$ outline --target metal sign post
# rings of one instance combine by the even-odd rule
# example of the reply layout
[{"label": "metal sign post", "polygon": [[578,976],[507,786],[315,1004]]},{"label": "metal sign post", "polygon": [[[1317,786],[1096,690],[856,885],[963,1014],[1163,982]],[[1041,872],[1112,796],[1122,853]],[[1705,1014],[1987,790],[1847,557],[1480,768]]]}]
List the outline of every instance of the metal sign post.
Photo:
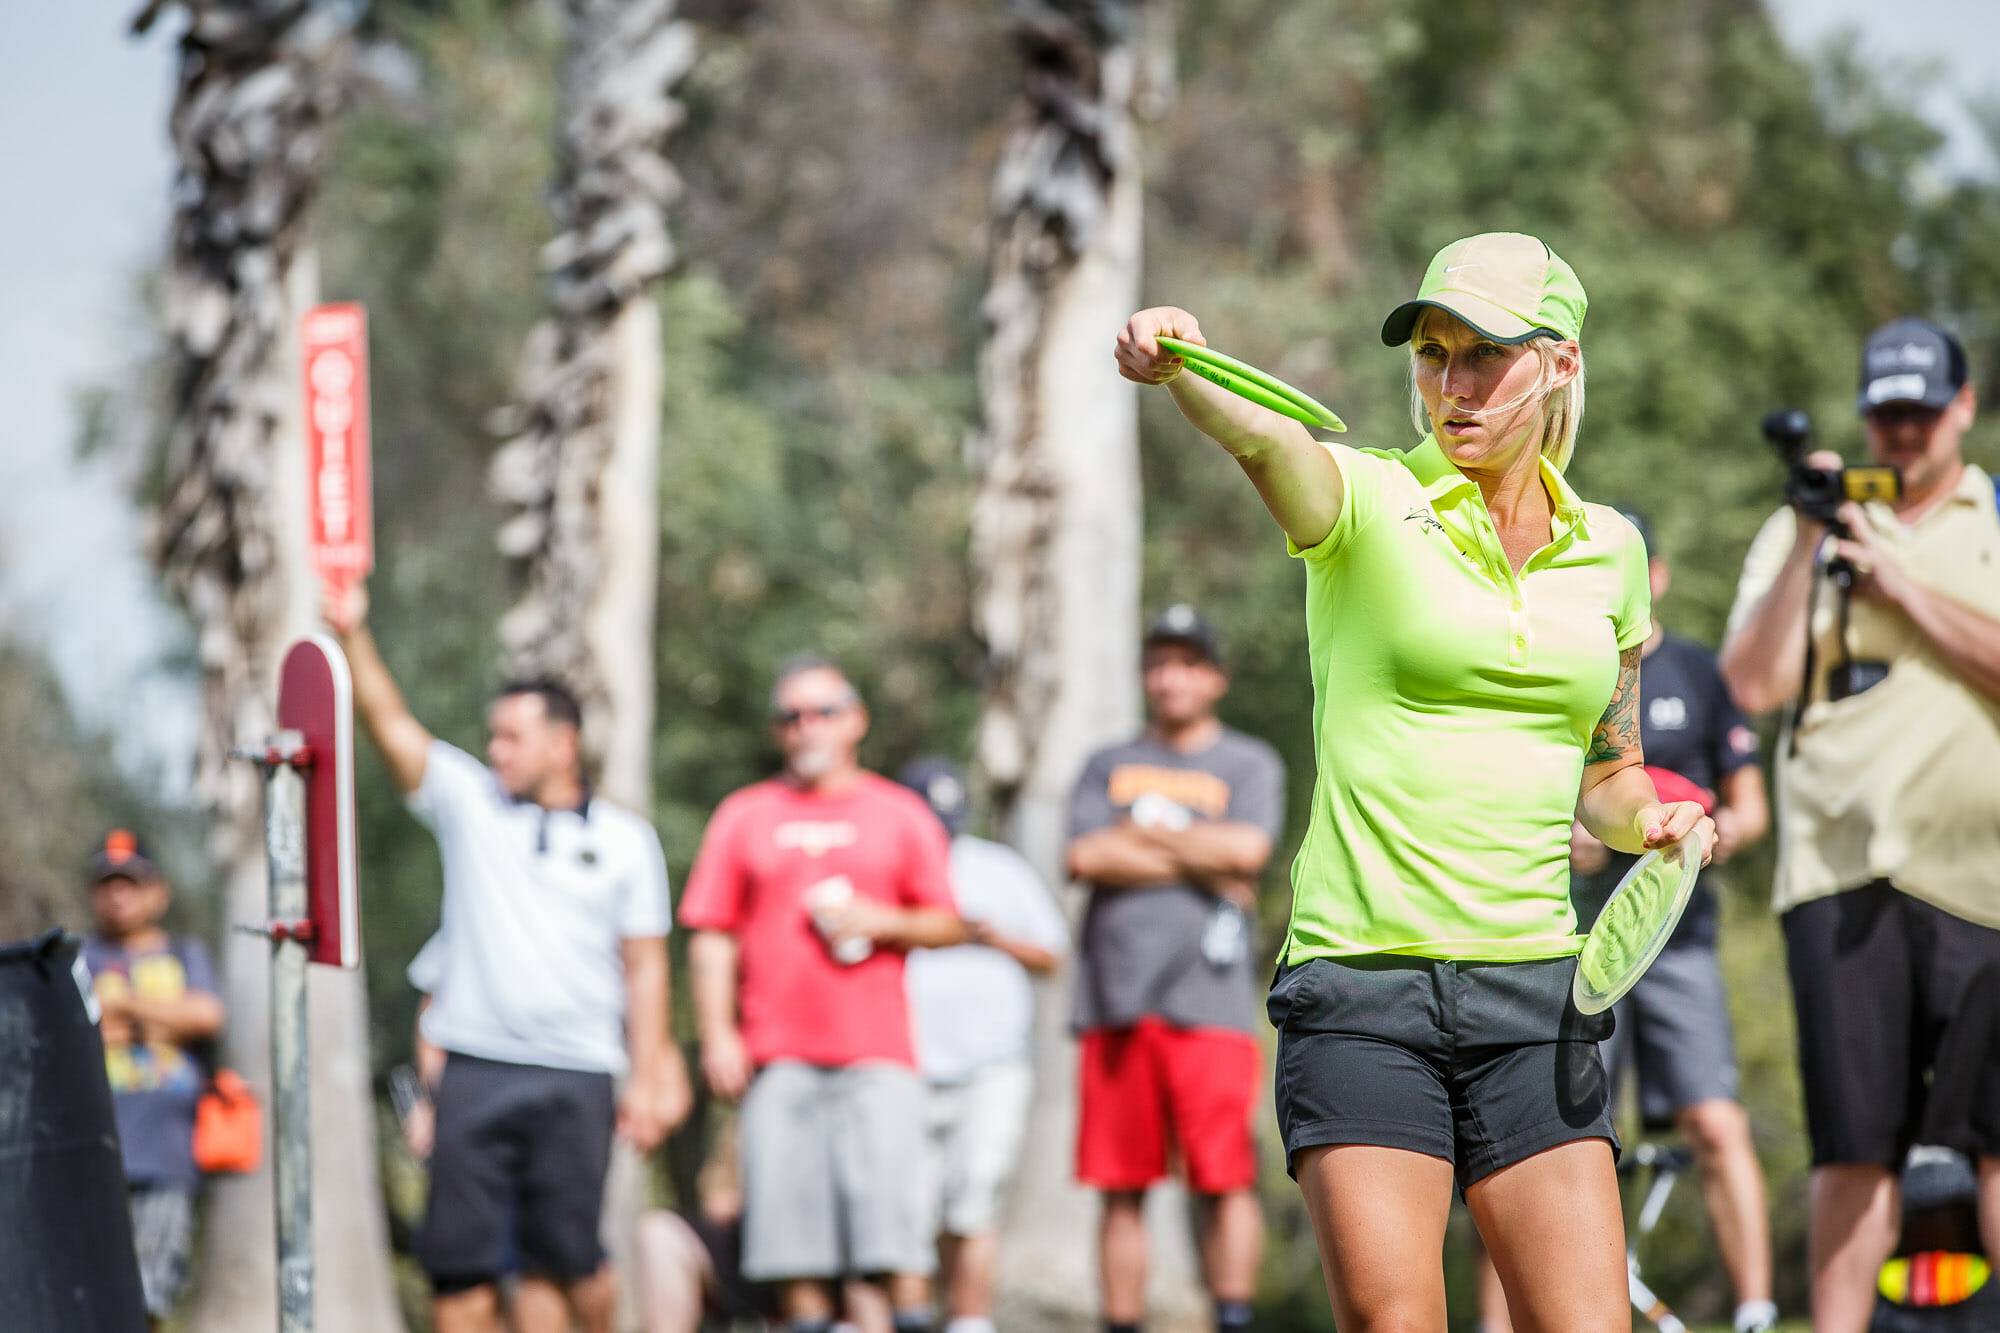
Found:
[{"label": "metal sign post", "polygon": [[238,927],[268,937],[274,944],[271,969],[272,1127],[278,1257],[279,1333],[312,1333],[314,1326],[314,1279],[311,1216],[310,1075],[308,1052],[306,977],[314,925],[308,916],[307,873],[306,775],[314,758],[300,731],[284,731],[272,737],[262,752],[247,752],[262,769],[265,789],[265,837],[270,886],[270,920],[263,925]]},{"label": "metal sign post", "polygon": [[311,1211],[310,1084],[306,976],[311,961],[353,969],[359,966],[359,910],[355,884],[352,782],[351,684],[345,659],[336,642],[319,634],[293,642],[282,661],[276,713],[281,730],[258,748],[235,753],[260,765],[265,788],[265,838],[270,889],[269,920],[236,928],[271,940],[272,1132],[277,1233],[280,1333],[313,1333],[314,1281]]}]

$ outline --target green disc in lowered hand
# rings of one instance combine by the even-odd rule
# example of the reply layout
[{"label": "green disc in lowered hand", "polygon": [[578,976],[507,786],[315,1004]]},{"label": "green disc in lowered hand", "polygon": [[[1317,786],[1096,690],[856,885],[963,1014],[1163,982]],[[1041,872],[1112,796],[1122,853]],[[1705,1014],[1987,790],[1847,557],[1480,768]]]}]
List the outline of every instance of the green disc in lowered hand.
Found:
[{"label": "green disc in lowered hand", "polygon": [[1673,844],[1644,854],[1613,890],[1580,950],[1572,992],[1573,1003],[1583,1014],[1602,1012],[1630,992],[1669,940],[1689,901],[1700,870],[1703,849],[1699,835],[1691,833]]},{"label": "green disc in lowered hand", "polygon": [[1281,380],[1247,364],[1200,346],[1175,338],[1160,336],[1155,339],[1161,347],[1182,358],[1188,370],[1235,394],[1309,426],[1344,432],[1347,428],[1338,416],[1319,402]]}]

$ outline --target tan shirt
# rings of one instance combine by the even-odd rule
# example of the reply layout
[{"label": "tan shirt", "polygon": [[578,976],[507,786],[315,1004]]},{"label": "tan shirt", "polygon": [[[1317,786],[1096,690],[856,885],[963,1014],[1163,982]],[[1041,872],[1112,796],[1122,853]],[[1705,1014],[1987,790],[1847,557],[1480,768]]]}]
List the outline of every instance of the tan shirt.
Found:
[{"label": "tan shirt", "polygon": [[[1957,916],[2000,928],[2000,706],[1957,678],[1901,610],[1856,598],[1851,605],[1848,648],[1853,659],[1889,662],[1888,677],[1863,693],[1835,702],[1827,698],[1827,674],[1838,659],[1838,591],[1822,572],[1817,574],[1813,613],[1814,677],[1792,744],[1781,740],[1775,772],[1779,835],[1774,907],[1778,911],[1880,879]],[[1884,503],[1864,506],[1877,537],[1916,581],[1988,616],[2000,620],[2000,527],[1993,482],[1979,467],[1968,465],[1953,495],[1909,528]],[[1773,584],[1796,538],[1795,513],[1787,506],[1767,519],[1750,548],[1728,624],[1732,634]]]}]

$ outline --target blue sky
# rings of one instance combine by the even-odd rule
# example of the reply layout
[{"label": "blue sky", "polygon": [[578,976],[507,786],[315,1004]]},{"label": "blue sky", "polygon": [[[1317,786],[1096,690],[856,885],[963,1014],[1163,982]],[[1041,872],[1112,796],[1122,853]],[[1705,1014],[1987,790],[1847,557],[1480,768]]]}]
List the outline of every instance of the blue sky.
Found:
[{"label": "blue sky", "polygon": [[[125,35],[137,0],[13,0],[0,24],[0,131],[6,142],[6,198],[0,210],[0,399],[9,404],[0,433],[0,629],[45,643],[85,718],[120,731],[128,760],[157,765],[169,779],[186,771],[199,705],[188,687],[162,678],[153,665],[174,643],[173,619],[161,606],[138,550],[139,526],[112,465],[72,463],[73,394],[129,366],[135,345],[133,284],[163,244],[170,168],[163,121],[171,92],[173,15],[143,42]],[[1990,172],[1995,168],[1964,109],[1966,95],[2000,90],[2000,5],[1990,0],[1928,0],[1922,5],[1888,5],[1879,0],[1776,0],[1778,24],[1795,46],[1810,47],[1844,26],[1857,28],[1871,61],[1935,61],[1942,77],[1930,83],[1925,110],[1952,134],[1951,163],[1959,170]]]}]

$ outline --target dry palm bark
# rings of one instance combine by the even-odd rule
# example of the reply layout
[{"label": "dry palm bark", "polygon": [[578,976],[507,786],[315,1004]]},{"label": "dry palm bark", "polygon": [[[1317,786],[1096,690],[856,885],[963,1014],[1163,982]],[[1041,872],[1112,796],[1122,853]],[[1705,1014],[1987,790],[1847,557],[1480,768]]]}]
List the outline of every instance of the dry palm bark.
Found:
[{"label": "dry palm bark", "polygon": [[[981,309],[988,331],[978,365],[984,430],[972,443],[981,479],[973,513],[974,621],[986,650],[988,675],[975,755],[1003,832],[1052,883],[1062,883],[1067,794],[1089,751],[1131,734],[1138,724],[1137,660],[1142,533],[1135,395],[1116,373],[1111,341],[1139,297],[1142,196],[1137,121],[1144,100],[1166,92],[1155,67],[1159,16],[1145,0],[1018,0],[1010,6],[1011,33],[1024,66],[994,181],[991,275]],[[1045,986],[1036,1035],[1038,1091],[1003,1246],[1002,1291],[1016,1322],[1071,1325],[1092,1312],[1095,1201],[1069,1179],[1074,1130],[1073,1053],[1066,1035],[1067,985]],[[1179,1217],[1156,1207],[1153,1305],[1161,1315],[1190,1308],[1192,1259]]]},{"label": "dry palm bark", "polygon": [[493,493],[515,511],[498,535],[501,551],[525,565],[527,591],[500,626],[509,671],[557,676],[578,692],[586,707],[586,742],[608,796],[641,812],[649,809],[653,696],[652,641],[658,529],[656,484],[660,410],[660,337],[651,287],[675,262],[665,214],[680,184],[662,149],[683,114],[670,89],[694,60],[694,30],[674,17],[674,0],[564,0],[569,22],[558,171],[549,193],[559,232],[542,253],[553,311],[531,332],[523,359],[519,404],[508,413],[517,434],[496,453],[491,473]]},{"label": "dry palm bark", "polygon": [[[518,404],[507,413],[516,435],[496,453],[490,475],[494,495],[515,509],[497,537],[501,552],[525,565],[526,591],[500,624],[500,636],[509,674],[559,678],[577,692],[585,708],[585,746],[606,797],[650,816],[654,698],[654,625],[659,541],[658,472],[661,379],[659,314],[650,291],[676,260],[665,214],[681,184],[663,149],[684,114],[671,89],[695,59],[694,29],[675,18],[675,0],[564,0],[568,22],[558,164],[549,197],[559,231],[543,252],[552,312],[532,330],[523,355]],[[621,1277],[619,1327],[637,1329],[631,1233],[643,1181],[636,1156],[621,1145],[613,1164],[606,1200],[606,1236]]]},{"label": "dry palm bark", "polygon": [[[143,32],[170,6],[187,11],[169,132],[177,162],[171,244],[160,302],[173,357],[170,415],[151,549],[164,578],[195,622],[207,712],[194,776],[198,798],[214,815],[214,851],[225,880],[224,921],[256,923],[267,916],[260,787],[254,767],[227,758],[231,746],[260,739],[272,730],[276,666],[285,643],[315,623],[315,594],[304,564],[304,459],[297,418],[296,323],[316,286],[302,240],[331,121],[341,104],[349,46],[342,13],[298,0],[153,0],[133,22]],[[376,1333],[403,1327],[393,1290],[376,1154],[364,990],[360,976],[313,969],[310,997],[313,1067],[314,1215],[318,1287],[340,1298],[320,1301],[321,1333]],[[262,1173],[218,1180],[211,1196],[194,1327],[219,1333],[271,1329],[277,1308],[271,1181]],[[268,1091],[268,947],[262,940],[232,932],[221,948],[230,1060]]]}]

